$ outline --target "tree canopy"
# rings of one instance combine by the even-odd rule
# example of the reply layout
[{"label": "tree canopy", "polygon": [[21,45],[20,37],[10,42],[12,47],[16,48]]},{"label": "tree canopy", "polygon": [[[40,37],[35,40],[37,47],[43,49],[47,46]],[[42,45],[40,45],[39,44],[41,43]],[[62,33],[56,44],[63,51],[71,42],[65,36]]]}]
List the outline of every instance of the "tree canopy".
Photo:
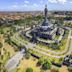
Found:
[{"label": "tree canopy", "polygon": [[28,68],[27,67],[26,72],[33,72],[33,69],[32,68]]}]

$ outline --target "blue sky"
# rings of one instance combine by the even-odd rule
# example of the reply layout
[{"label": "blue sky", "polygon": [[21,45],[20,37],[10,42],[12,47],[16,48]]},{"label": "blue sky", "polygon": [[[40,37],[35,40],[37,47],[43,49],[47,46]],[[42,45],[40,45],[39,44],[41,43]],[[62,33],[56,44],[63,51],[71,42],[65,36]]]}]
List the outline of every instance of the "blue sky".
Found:
[{"label": "blue sky", "polygon": [[44,9],[44,5],[47,4],[48,8],[48,10],[72,10],[72,0],[0,0],[0,11],[34,11],[43,10]]}]

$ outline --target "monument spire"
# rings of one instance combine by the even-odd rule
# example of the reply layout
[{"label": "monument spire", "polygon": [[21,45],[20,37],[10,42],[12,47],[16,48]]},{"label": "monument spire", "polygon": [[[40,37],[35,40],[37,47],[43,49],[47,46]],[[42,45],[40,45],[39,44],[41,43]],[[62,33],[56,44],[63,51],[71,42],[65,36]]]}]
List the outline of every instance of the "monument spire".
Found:
[{"label": "monument spire", "polygon": [[45,5],[45,11],[44,9],[45,15],[45,19],[47,19],[47,11],[48,13],[47,5]]},{"label": "monument spire", "polygon": [[49,24],[49,22],[47,18],[47,11],[48,13],[47,5],[45,5],[44,14],[44,20],[42,24],[42,26],[48,26]]}]

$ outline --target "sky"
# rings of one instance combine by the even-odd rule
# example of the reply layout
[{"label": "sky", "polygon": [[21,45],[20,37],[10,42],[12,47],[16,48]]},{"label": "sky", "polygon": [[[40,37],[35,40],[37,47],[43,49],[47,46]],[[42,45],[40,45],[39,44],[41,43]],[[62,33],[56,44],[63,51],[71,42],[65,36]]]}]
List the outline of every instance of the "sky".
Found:
[{"label": "sky", "polygon": [[72,0],[0,0],[0,11],[39,11],[44,9],[45,5],[46,4],[47,4],[48,10],[68,10],[66,11],[71,10],[72,12]]}]

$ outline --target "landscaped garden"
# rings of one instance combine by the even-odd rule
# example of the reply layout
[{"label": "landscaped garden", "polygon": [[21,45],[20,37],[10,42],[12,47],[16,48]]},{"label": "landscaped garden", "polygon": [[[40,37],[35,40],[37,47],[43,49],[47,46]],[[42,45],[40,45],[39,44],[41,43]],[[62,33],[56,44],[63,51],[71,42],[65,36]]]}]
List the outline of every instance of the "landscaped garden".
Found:
[{"label": "landscaped garden", "polygon": [[[63,72],[68,72],[67,67],[65,66],[63,66],[60,68],[50,64],[49,61],[49,59],[47,60],[46,58],[47,61],[44,61],[45,59],[43,59],[43,57],[39,59],[39,60],[31,56],[29,59],[23,58],[18,65],[16,69],[15,68],[13,72],[51,72],[51,71],[60,72],[65,71]],[[52,66],[50,68],[49,64],[50,65]],[[29,70],[30,71],[28,71],[28,70]]]},{"label": "landscaped garden", "polygon": [[[59,68],[53,65],[52,65],[51,61],[52,62],[62,63],[63,59],[64,58],[60,58],[52,57],[53,56],[55,56],[57,55],[51,52],[46,50],[51,50],[56,52],[60,52],[64,50],[67,42],[68,36],[68,31],[65,36],[62,40],[60,44],[59,43],[58,48],[54,49],[51,47],[47,45],[41,44],[43,43],[37,44],[32,49],[30,46],[29,53],[26,53],[26,56],[22,58],[22,61],[21,59],[18,65],[13,71],[14,72],[68,72],[67,67],[65,66],[61,66],[63,67]],[[29,42],[30,44],[30,40],[26,39],[26,37],[20,35],[19,32],[17,32],[13,26],[9,27],[1,27],[0,29],[0,33],[1,35],[0,36],[2,36],[0,39],[1,43],[0,41],[1,45],[0,43],[1,48],[0,49],[0,53],[3,52],[3,55],[1,55],[0,60],[1,68],[4,69],[0,72],[4,71],[2,72],[6,71],[5,70],[4,66],[9,59],[14,55],[15,55],[17,51],[19,51],[20,46],[28,45]],[[31,54],[33,54],[39,57],[41,57],[40,59],[34,58],[36,57],[31,56]],[[23,22],[24,23],[23,19],[22,21],[18,22],[20,21],[16,22],[18,23],[18,25]],[[57,35],[56,39],[60,38],[58,36]],[[60,56],[63,54],[58,54],[58,56]],[[28,23],[31,21],[28,22],[28,20],[25,21]],[[57,45],[54,44],[55,48]],[[2,43],[3,41],[4,39],[4,44]],[[45,54],[50,54],[48,55],[47,55]],[[50,57],[49,55],[50,55],[51,55]],[[71,33],[72,35],[72,32]],[[70,42],[69,43],[70,45]],[[43,52],[45,53],[42,53]]]},{"label": "landscaped garden", "polygon": [[[50,56],[47,56],[36,51],[37,50],[41,51],[51,55],[56,55],[46,50],[55,50],[49,47],[50,47],[43,44],[36,44],[35,48],[32,49],[30,49],[31,52],[32,53],[38,56],[45,56],[46,58]],[[12,39],[11,39],[14,43],[16,43],[18,46],[26,44],[27,45],[29,42],[24,36],[22,36],[17,33],[12,37]],[[66,43],[67,42],[67,38],[68,38],[68,33],[66,33],[66,35],[65,35],[64,39],[61,41],[60,45],[58,46],[59,47],[59,49],[55,49],[56,52],[60,52],[63,51],[65,49]],[[56,62],[60,62],[60,60],[58,59],[55,60]],[[51,57],[52,60],[55,58]],[[61,54],[58,54],[60,56]],[[36,49],[34,50],[34,49]],[[47,49],[45,50],[45,49]],[[61,61],[62,62],[62,60]]]}]

